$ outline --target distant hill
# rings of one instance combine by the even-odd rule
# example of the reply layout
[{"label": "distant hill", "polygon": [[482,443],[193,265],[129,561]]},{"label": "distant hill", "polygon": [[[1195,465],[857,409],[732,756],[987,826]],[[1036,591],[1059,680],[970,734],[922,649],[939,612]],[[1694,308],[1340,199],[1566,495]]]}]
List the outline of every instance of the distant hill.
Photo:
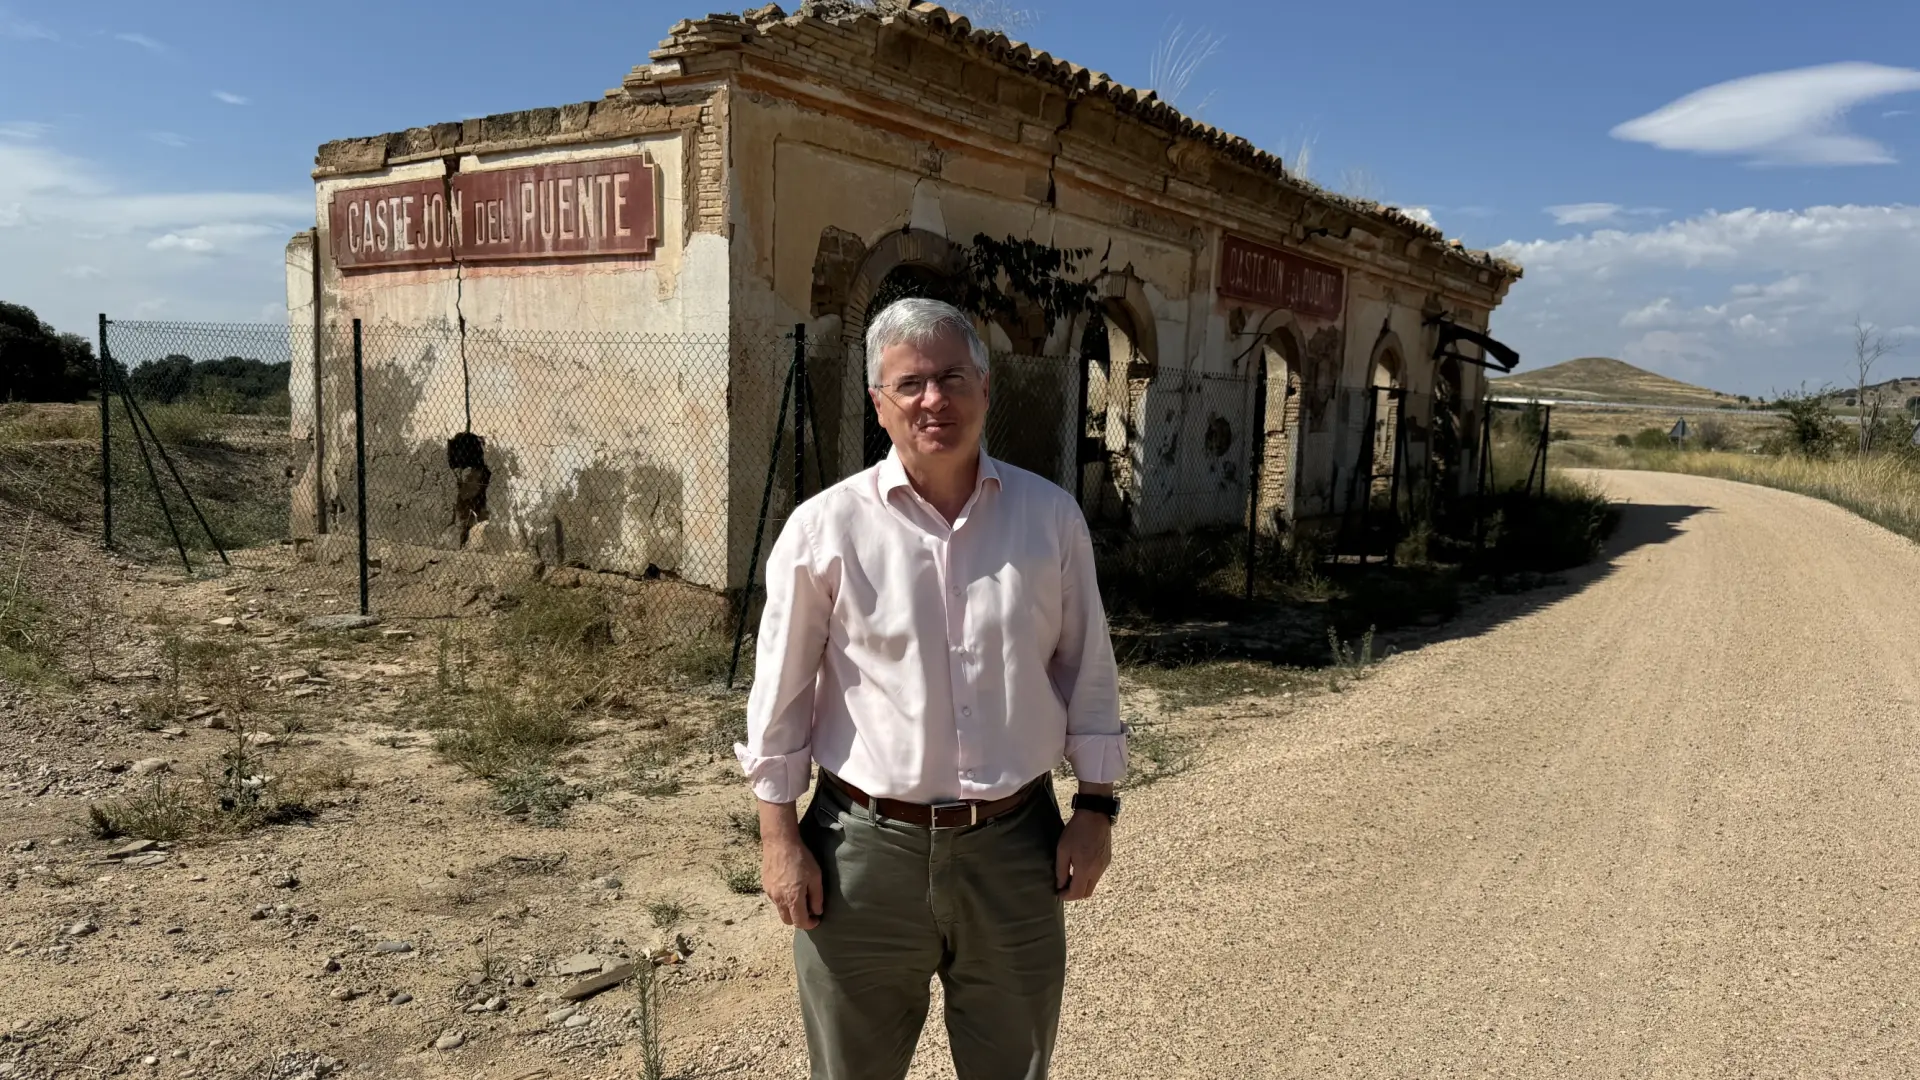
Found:
[{"label": "distant hill", "polygon": [[[1879,392],[1885,402],[1894,408],[1904,408],[1908,401],[1920,396],[1920,377],[1894,378],[1867,387],[1869,392]],[[1853,387],[1835,386],[1829,400],[1836,406],[1851,407],[1858,394]]]},{"label": "distant hill", "polygon": [[1496,395],[1537,397],[1545,399],[1600,401],[1671,406],[1739,407],[1743,404],[1737,397],[1675,380],[1609,357],[1586,357],[1515,375],[1492,379],[1489,386]]}]

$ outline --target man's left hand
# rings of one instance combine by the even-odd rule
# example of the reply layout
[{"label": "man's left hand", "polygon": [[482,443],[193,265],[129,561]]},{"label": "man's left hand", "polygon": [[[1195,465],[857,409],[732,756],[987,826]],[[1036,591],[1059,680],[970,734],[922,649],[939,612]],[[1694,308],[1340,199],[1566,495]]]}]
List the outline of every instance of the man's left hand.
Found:
[{"label": "man's left hand", "polygon": [[1082,900],[1092,896],[1098,883],[1111,861],[1111,842],[1112,824],[1109,818],[1101,814],[1075,810],[1065,827],[1056,850],[1056,889],[1061,900],[1068,902]]}]

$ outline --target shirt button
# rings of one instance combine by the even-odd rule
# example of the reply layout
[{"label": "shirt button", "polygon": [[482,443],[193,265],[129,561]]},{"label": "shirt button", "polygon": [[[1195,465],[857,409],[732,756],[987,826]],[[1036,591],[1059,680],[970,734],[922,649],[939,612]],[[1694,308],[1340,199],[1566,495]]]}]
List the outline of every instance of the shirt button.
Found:
[{"label": "shirt button", "polygon": [[971,707],[962,707],[961,712],[962,716],[971,716]]},{"label": "shirt button", "polygon": [[963,590],[959,586],[955,586],[950,589],[951,595],[957,597],[961,595]]}]

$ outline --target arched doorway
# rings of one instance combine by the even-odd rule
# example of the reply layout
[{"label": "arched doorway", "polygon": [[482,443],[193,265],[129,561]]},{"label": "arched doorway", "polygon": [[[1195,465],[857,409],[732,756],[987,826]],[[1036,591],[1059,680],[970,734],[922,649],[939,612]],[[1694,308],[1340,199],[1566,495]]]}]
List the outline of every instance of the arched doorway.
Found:
[{"label": "arched doorway", "polygon": [[[863,314],[862,326],[867,325],[888,306],[898,300],[910,298],[936,299],[952,303],[957,299],[957,291],[951,279],[932,268],[923,265],[907,264],[895,267],[881,280]],[[891,447],[890,438],[879,423],[875,410],[869,403],[864,412],[861,467],[870,466],[885,458]],[[863,362],[862,379],[866,376]]]},{"label": "arched doorway", "polygon": [[1376,354],[1369,383],[1373,401],[1371,411],[1373,419],[1371,462],[1372,487],[1375,492],[1387,492],[1403,463],[1399,459],[1399,428],[1403,406],[1403,363],[1397,347],[1386,346]]},{"label": "arched doorway", "polygon": [[1256,416],[1263,441],[1255,521],[1271,531],[1293,516],[1292,483],[1297,465],[1295,452],[1300,424],[1302,351],[1293,333],[1284,329],[1273,332],[1261,348],[1256,393]]},{"label": "arched doorway", "polygon": [[1138,497],[1140,428],[1139,413],[1155,364],[1142,347],[1142,336],[1133,315],[1123,303],[1108,299],[1089,314],[1079,344],[1083,370],[1081,450],[1079,454],[1078,493],[1086,520],[1093,527],[1126,527],[1132,520],[1132,509]]},{"label": "arched doorway", "polygon": [[842,332],[850,370],[847,374],[850,387],[858,387],[858,406],[863,416],[857,467],[868,467],[885,457],[892,446],[865,391],[867,383],[863,336],[871,319],[896,300],[917,296],[954,302],[958,297],[957,279],[962,259],[960,250],[939,234],[908,228],[887,233],[873,244],[848,288]]}]

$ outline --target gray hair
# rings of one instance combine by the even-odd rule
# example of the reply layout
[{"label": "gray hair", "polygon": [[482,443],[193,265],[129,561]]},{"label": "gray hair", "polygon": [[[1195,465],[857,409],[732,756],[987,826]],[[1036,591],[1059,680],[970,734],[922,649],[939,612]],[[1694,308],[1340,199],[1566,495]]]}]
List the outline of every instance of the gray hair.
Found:
[{"label": "gray hair", "polygon": [[951,334],[961,337],[979,374],[984,378],[989,370],[987,349],[975,330],[971,318],[952,305],[938,300],[919,298],[903,298],[890,304],[868,324],[865,336],[867,385],[878,386],[882,356],[885,348],[904,343],[923,346]]}]

